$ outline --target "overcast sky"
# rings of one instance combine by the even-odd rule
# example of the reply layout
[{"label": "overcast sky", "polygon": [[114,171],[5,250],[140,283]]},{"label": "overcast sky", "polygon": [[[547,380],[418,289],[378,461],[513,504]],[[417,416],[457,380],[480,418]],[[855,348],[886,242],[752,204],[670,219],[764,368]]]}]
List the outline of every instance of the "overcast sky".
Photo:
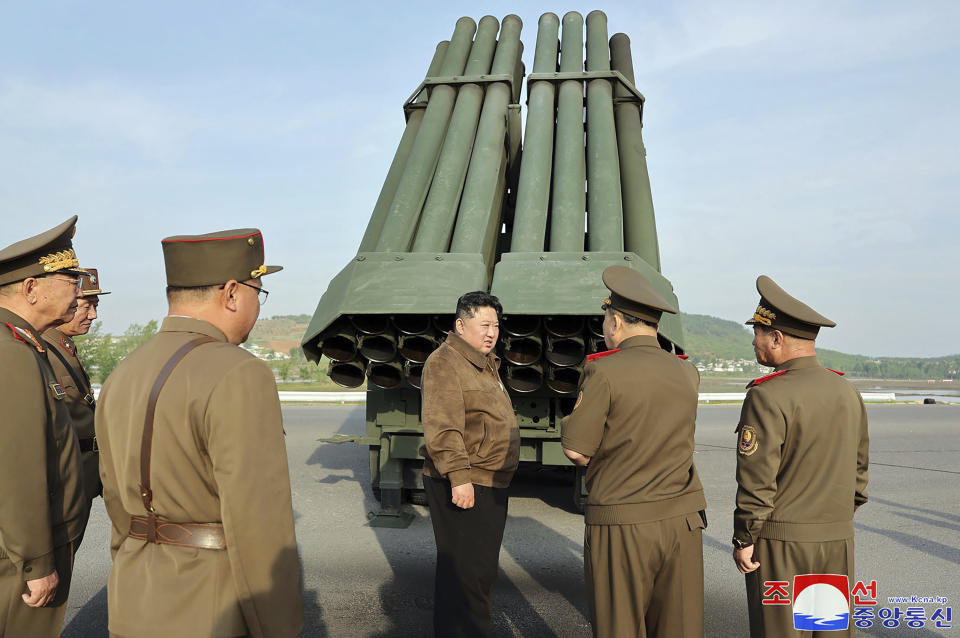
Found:
[{"label": "overcast sky", "polygon": [[[329,281],[355,253],[403,128],[402,103],[422,79],[437,41],[450,38],[457,17],[517,13],[523,20],[524,61],[530,70],[539,13],[597,9],[526,2],[503,3],[101,2],[0,2],[0,248],[79,214],[75,245],[82,264],[100,267],[103,284],[114,293],[100,303],[105,328],[112,332],[165,315],[160,238],[254,225],[264,231],[268,263],[284,264],[285,270],[264,280],[272,294],[261,315],[311,313]],[[647,98],[644,133],[658,223],[663,272],[673,283],[684,311],[743,321],[756,307],[755,277],[762,272],[839,324],[817,340],[823,347],[876,356],[931,356],[960,353],[960,270],[957,266],[960,125],[956,114],[960,97],[960,2],[606,2],[610,33],[623,31],[632,38],[636,83]]]}]

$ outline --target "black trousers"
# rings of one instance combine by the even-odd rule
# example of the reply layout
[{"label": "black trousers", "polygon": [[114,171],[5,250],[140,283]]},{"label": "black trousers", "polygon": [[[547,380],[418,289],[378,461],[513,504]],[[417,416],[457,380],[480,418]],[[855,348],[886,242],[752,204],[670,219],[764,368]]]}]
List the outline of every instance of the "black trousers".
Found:
[{"label": "black trousers", "polygon": [[451,486],[449,482],[424,476],[423,481],[431,515],[437,549],[434,606],[434,630],[436,638],[486,637],[489,633],[490,617],[489,594],[498,572],[498,562],[507,512],[508,489],[474,485],[475,506],[468,510],[460,509],[451,502]]}]

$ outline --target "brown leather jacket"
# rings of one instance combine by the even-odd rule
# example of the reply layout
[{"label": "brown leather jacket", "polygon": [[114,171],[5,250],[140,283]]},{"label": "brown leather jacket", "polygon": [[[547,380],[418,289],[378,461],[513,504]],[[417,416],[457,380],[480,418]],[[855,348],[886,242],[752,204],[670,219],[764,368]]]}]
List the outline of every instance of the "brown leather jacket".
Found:
[{"label": "brown leather jacket", "polygon": [[422,381],[422,416],[425,444],[420,451],[425,458],[424,474],[430,477],[449,480],[453,486],[469,483],[493,487],[507,487],[519,463],[519,430],[511,400],[499,377],[499,358],[493,354],[483,355],[451,331],[442,345],[430,355],[424,367]]}]

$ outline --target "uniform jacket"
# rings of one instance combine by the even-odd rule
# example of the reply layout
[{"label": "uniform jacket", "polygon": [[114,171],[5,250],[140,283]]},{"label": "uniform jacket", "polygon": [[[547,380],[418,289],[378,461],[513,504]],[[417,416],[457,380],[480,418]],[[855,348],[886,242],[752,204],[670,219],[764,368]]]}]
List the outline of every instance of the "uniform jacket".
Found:
[{"label": "uniform jacket", "polygon": [[[300,576],[294,530],[288,466],[278,397],[272,373],[266,365],[242,349],[227,343],[223,333],[207,322],[185,317],[166,317],[158,334],[124,359],[105,382],[97,406],[96,425],[105,503],[112,522],[111,547],[114,559],[109,579],[109,630],[117,635],[143,638],[177,636],[230,636],[273,637],[296,636],[303,622]],[[140,449],[147,398],[161,368],[180,346],[204,334],[218,340],[193,349],[174,369],[158,398],[154,426],[151,468],[153,503],[159,518],[172,522],[223,523],[227,550],[210,550],[149,543],[128,537],[130,515],[147,515],[139,493]]]},{"label": "uniform jacket", "polygon": [[47,576],[55,570],[54,548],[79,539],[83,534],[88,512],[81,476],[80,453],[63,392],[49,363],[43,341],[26,320],[0,307],[0,405],[4,406],[0,420],[0,554],[15,562],[25,581]]},{"label": "uniform jacket", "polygon": [[[72,339],[55,327],[44,333],[43,337],[49,350],[48,359],[60,384],[66,392],[66,401],[75,432],[80,440],[93,439],[95,435],[94,414],[94,405],[85,400],[86,396],[93,397],[93,390],[89,378],[78,357],[76,347]],[[90,500],[100,493],[100,484],[97,452],[81,452],[85,490]],[[65,360],[70,369],[66,367],[60,357]]]},{"label": "uniform jacket", "polygon": [[815,356],[795,358],[777,367],[775,374],[752,383],[744,402],[738,427],[737,479],[738,485],[734,518],[734,537],[747,545],[759,538],[808,542],[838,540],[853,537],[853,511],[867,499],[869,441],[865,408],[856,389],[837,373],[821,366]]},{"label": "uniform jacket", "polygon": [[635,336],[622,341],[619,351],[585,364],[575,409],[562,422],[562,446],[592,458],[585,473],[589,491],[585,520],[587,524],[630,524],[650,522],[697,512],[706,507],[703,489],[693,461],[695,424],[698,398],[699,373],[693,365],[663,350],[654,336]]},{"label": "uniform jacket", "polygon": [[422,419],[425,441],[421,451],[425,458],[424,473],[429,477],[449,480],[453,486],[469,483],[500,488],[508,486],[517,468],[519,459],[519,430],[511,400],[499,377],[499,358],[492,354],[483,355],[451,331],[444,342],[427,358],[422,375]]}]

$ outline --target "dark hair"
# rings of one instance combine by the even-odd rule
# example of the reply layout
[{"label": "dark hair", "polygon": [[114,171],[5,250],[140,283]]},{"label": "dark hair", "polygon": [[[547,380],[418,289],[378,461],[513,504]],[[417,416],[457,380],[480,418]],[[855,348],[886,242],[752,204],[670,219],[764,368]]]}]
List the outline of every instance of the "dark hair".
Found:
[{"label": "dark hair", "polygon": [[754,327],[759,328],[762,333],[769,335],[775,331],[779,331],[783,336],[785,340],[789,338],[790,339],[800,341],[807,341],[814,342],[816,339],[802,337],[785,332],[779,328],[758,323],[754,323]]},{"label": "dark hair", "polygon": [[169,303],[175,303],[204,302],[218,290],[221,286],[214,285],[210,286],[180,287],[170,286],[166,286],[166,296]]},{"label": "dark hair", "polygon": [[473,318],[479,308],[486,307],[492,308],[496,311],[498,319],[502,316],[502,307],[497,297],[486,292],[482,291],[475,291],[464,294],[458,299],[456,311],[456,318],[463,319]]},{"label": "dark hair", "polygon": [[611,307],[611,310],[620,315],[626,325],[635,325],[640,324],[657,329],[658,328],[658,324],[620,311]]}]

